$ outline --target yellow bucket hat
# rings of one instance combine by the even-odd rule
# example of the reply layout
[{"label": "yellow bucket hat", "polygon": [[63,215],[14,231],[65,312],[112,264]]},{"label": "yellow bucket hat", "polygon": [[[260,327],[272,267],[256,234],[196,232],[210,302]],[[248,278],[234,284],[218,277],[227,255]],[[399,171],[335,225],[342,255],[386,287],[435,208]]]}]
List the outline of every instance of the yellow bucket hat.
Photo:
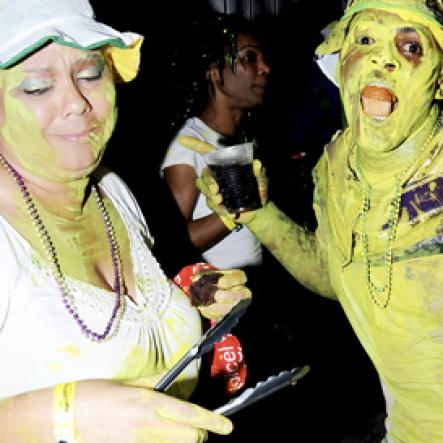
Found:
[{"label": "yellow bucket hat", "polygon": [[140,34],[129,32],[120,32],[96,20],[89,0],[0,0],[0,69],[5,69],[19,62],[24,58],[50,41],[86,50],[104,47],[107,55],[111,59],[117,80],[130,81],[137,75],[139,66],[140,48],[143,38]]},{"label": "yellow bucket hat", "polygon": [[349,0],[347,6],[341,19],[330,24],[327,29],[328,35],[324,42],[319,45],[316,50],[317,62],[319,66],[328,78],[336,84],[335,76],[336,68],[338,61],[338,55],[343,45],[350,21],[355,14],[366,9],[372,9],[386,11],[396,14],[405,20],[417,23],[427,27],[432,33],[441,48],[443,49],[443,2],[440,0]]}]

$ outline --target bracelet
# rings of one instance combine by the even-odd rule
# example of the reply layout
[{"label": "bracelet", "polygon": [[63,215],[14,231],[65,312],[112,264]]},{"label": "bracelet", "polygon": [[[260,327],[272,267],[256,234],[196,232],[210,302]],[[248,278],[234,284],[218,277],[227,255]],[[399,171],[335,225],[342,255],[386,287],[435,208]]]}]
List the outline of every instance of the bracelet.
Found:
[{"label": "bracelet", "polygon": [[234,220],[228,217],[223,215],[219,215],[219,217],[223,223],[224,223],[228,230],[233,231],[233,230],[238,231],[242,229],[244,225],[236,223]]},{"label": "bracelet", "polygon": [[78,435],[75,429],[73,403],[76,383],[74,382],[56,385],[54,388],[53,405],[53,419],[54,433],[57,443],[80,443]]}]

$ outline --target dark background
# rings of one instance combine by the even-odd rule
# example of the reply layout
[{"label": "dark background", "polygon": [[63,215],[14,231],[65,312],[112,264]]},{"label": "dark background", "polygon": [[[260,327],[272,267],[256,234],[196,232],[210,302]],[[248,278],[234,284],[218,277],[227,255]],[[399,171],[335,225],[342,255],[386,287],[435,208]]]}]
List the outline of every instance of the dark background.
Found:
[{"label": "dark background", "polygon": [[[310,364],[311,372],[295,386],[287,388],[232,416],[235,429],[230,437],[210,436],[209,442],[279,441],[290,442],[379,443],[383,434],[384,405],[376,373],[353,333],[338,303],[315,296],[300,285],[266,252],[260,288],[255,291],[254,314],[240,323],[235,332],[241,338],[250,372],[249,386],[271,375],[298,365]],[[159,165],[177,125],[174,117],[183,99],[171,85],[180,80],[180,72],[172,68],[174,54],[182,49],[192,21],[208,5],[203,1],[144,2],[143,7],[133,2],[113,8],[109,2],[92,1],[98,19],[123,31],[133,31],[145,35],[140,74],[134,82],[118,86],[119,119],[116,130],[105,157],[105,163],[118,172],[129,185],[139,201],[156,241],[155,254],[168,275],[173,276],[182,266],[197,261],[199,257],[189,244],[186,229],[180,214],[159,176]],[[311,169],[331,136],[342,124],[338,92],[322,75],[313,60],[314,49],[321,40],[320,30],[341,14],[341,1],[324,1],[301,0],[285,2],[278,15],[259,16],[269,47],[272,66],[271,85],[267,104],[255,116],[260,157],[265,164],[270,181],[270,196],[282,209],[299,222],[313,228]],[[202,380],[192,400],[206,407],[217,407],[225,401],[221,389],[206,376],[207,362],[204,358]]]}]

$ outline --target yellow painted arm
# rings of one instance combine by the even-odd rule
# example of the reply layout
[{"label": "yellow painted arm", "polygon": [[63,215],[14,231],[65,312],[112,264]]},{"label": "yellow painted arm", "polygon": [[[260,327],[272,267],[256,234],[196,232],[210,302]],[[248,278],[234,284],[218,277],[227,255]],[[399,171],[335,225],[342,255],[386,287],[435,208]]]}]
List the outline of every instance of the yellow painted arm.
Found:
[{"label": "yellow painted arm", "polygon": [[250,230],[292,275],[302,284],[312,291],[329,298],[336,298],[330,282],[327,263],[327,256],[326,251],[321,250],[315,234],[297,224],[277,208],[273,203],[269,202],[261,209],[255,211],[255,216],[247,225]]}]

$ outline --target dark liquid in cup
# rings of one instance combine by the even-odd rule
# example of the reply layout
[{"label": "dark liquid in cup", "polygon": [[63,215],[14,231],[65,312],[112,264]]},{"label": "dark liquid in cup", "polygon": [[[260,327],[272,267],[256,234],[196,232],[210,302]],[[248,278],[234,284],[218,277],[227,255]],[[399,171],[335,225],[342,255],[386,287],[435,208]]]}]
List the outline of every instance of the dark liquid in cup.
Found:
[{"label": "dark liquid in cup", "polygon": [[261,204],[256,177],[253,175],[252,164],[226,164],[224,165],[210,165],[210,170],[213,177],[217,182],[223,199],[222,203],[228,211],[232,213],[260,208]]}]

